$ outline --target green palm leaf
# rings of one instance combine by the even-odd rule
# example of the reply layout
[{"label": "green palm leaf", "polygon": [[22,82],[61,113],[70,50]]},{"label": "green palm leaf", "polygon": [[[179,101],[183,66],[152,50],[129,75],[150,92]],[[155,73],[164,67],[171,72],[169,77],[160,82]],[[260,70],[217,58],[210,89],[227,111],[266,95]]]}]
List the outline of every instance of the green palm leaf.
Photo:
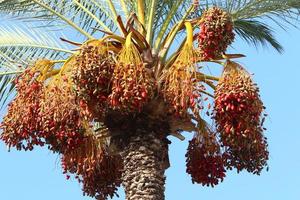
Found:
[{"label": "green palm leaf", "polygon": [[[192,4],[192,0],[148,0],[150,1],[144,0],[145,14],[145,20],[147,25],[151,24],[151,27],[147,26],[148,32],[152,34],[148,36],[148,40],[152,44],[153,39],[159,35],[159,37],[163,37],[184,15],[189,8]],[[128,5],[127,9],[131,12],[137,12],[137,1],[125,0],[126,4]]]},{"label": "green palm leaf", "polygon": [[283,48],[278,41],[274,37],[272,29],[267,25],[261,22],[253,20],[238,20],[236,21],[235,22],[235,30],[238,35],[248,43],[257,46],[260,44],[264,46],[267,44],[269,44],[279,52],[283,52]]},{"label": "green palm leaf", "polygon": [[30,28],[30,26],[18,26],[14,26],[6,27],[0,27],[0,106],[6,105],[7,101],[14,90],[14,85],[12,81],[15,77],[18,74],[31,63],[40,58],[57,59],[62,59],[66,56],[72,54],[73,52],[69,50],[67,46],[57,42],[48,32]]},{"label": "green palm leaf", "polygon": [[[8,62],[11,64],[25,64],[30,62],[39,58],[46,58],[50,59],[63,58],[65,54],[72,54],[73,52],[69,50],[67,46],[58,42],[54,37],[44,31],[33,29],[28,26],[12,26],[8,27],[0,27],[0,55],[3,59],[0,59],[0,66]],[[2,70],[1,66],[0,70]]]},{"label": "green palm leaf", "polygon": [[57,27],[63,27],[67,25],[75,29],[83,35],[89,38],[92,38],[92,35],[95,34],[95,29],[90,27],[104,28],[106,31],[115,29],[115,26],[113,18],[109,10],[107,5],[103,5],[101,0],[96,0],[30,0],[5,0],[0,3],[0,12],[5,13],[22,20],[30,20],[36,22],[40,22],[42,21],[47,22],[47,27],[49,27],[49,24],[57,29]]},{"label": "green palm leaf", "polygon": [[13,98],[15,92],[15,86],[13,82],[13,81],[15,77],[14,75],[6,75],[4,76],[0,76],[0,110],[2,110],[8,104],[10,99]]},{"label": "green palm leaf", "polygon": [[[191,5],[192,1],[190,0],[172,0],[174,1],[168,0],[163,0],[165,1],[160,1],[157,5],[157,9],[155,17],[154,26],[154,30],[160,30],[164,29],[166,33],[167,32],[180,20],[181,20],[184,15]],[[163,6],[160,5],[163,4]],[[158,31],[157,34],[159,34]]]}]

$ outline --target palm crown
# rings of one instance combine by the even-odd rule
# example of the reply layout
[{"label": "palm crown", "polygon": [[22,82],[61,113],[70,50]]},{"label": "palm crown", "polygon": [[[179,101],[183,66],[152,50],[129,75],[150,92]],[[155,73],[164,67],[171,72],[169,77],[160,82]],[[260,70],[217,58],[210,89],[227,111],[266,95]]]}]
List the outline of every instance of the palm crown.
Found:
[{"label": "palm crown", "polygon": [[[263,134],[264,106],[260,99],[258,87],[244,68],[231,60],[245,56],[240,54],[226,54],[227,49],[237,36],[254,45],[269,44],[281,53],[283,48],[274,37],[271,27],[262,21],[266,19],[283,28],[294,24],[292,20],[297,20],[300,4],[298,0],[279,1],[255,0],[192,1],[122,0],[118,1],[106,0],[2,0],[0,4],[0,11],[22,22],[22,26],[0,27],[0,49],[1,77],[0,100],[3,107],[16,94],[15,99],[9,104],[8,111],[1,126],[3,130],[1,138],[9,147],[15,147],[19,150],[32,150],[35,145],[48,145],[49,149],[62,155],[62,166],[65,174],[76,174],[76,178],[83,183],[84,194],[103,199],[114,195],[117,187],[122,183],[125,188],[128,199],[134,199],[136,194],[143,199],[153,199],[146,187],[148,198],[142,197],[143,192],[132,190],[134,169],[141,169],[139,179],[145,176],[144,169],[152,170],[153,179],[150,183],[163,185],[153,193],[161,196],[157,199],[163,199],[164,170],[169,166],[167,149],[169,142],[166,137],[170,134],[182,140],[181,131],[195,132],[195,137],[190,141],[187,153],[187,171],[191,176],[193,182],[214,186],[224,179],[226,170],[234,168],[257,174],[267,165],[268,156],[267,141]],[[217,64],[223,67],[223,72],[220,78],[206,74],[201,66],[204,62]],[[73,41],[62,34],[67,27],[80,34],[78,41]],[[216,130],[212,129],[204,119],[203,112],[215,120]],[[213,110],[208,102],[208,98],[214,101]]]}]

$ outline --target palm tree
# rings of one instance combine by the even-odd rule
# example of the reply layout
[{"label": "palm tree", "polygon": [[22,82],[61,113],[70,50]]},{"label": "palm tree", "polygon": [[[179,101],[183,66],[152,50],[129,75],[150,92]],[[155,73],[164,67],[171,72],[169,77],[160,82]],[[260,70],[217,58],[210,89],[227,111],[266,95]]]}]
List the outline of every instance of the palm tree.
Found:
[{"label": "palm tree", "polygon": [[[62,155],[62,166],[68,180],[72,173],[82,183],[84,194],[101,199],[106,199],[116,194],[116,190],[122,183],[128,200],[139,199],[164,200],[165,170],[170,166],[168,157],[169,135],[184,141],[183,131],[194,133],[194,138],[190,141],[187,153],[187,171],[191,176],[193,182],[213,187],[224,179],[226,170],[235,168],[239,171],[245,170],[258,176],[267,165],[268,156],[267,141],[263,134],[264,108],[259,96],[259,90],[247,71],[233,60],[245,56],[240,54],[225,54],[228,47],[237,35],[252,45],[269,44],[281,53],[284,49],[274,37],[270,23],[282,27],[295,26],[300,9],[300,2],[296,0],[214,0],[210,1],[156,0],[118,0],[1,0],[0,5],[0,12],[4,15],[12,17],[14,23],[0,27],[0,52],[1,74],[0,101],[3,110],[8,104],[8,111],[1,124],[2,132],[1,138],[10,148],[14,147],[20,150],[31,150],[37,145],[42,146],[47,145],[50,150]],[[207,75],[201,66],[215,64],[223,66],[223,73],[218,77]],[[211,117],[216,125],[215,130],[205,121]],[[208,102],[214,101],[213,110]]]}]

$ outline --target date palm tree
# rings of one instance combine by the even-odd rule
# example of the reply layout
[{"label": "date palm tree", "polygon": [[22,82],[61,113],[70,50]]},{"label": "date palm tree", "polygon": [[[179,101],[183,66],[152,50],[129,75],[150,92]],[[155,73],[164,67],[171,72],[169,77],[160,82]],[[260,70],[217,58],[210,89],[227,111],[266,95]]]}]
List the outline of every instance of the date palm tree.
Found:
[{"label": "date palm tree", "polygon": [[[258,176],[267,165],[268,156],[267,141],[263,134],[264,106],[260,99],[258,88],[247,71],[233,60],[245,55],[225,53],[237,36],[251,45],[270,45],[280,53],[284,49],[274,37],[271,25],[283,27],[296,26],[300,8],[300,0],[209,0],[205,1],[163,0],[13,0],[1,0],[0,5],[1,16],[11,18],[11,23],[0,26],[0,99],[2,110],[8,106],[7,115],[3,118],[1,138],[9,148],[13,147],[19,150],[31,150],[36,146],[47,146],[52,151],[61,155],[62,167],[67,179],[73,174],[83,186],[84,194],[100,199],[106,199],[116,194],[116,189],[122,184],[126,193],[126,199],[164,200],[165,170],[170,166],[168,157],[169,135],[185,141],[182,131],[193,133],[195,137],[190,141],[186,156],[187,171],[191,176],[193,182],[213,187],[224,179],[226,171],[235,168],[239,171],[245,170]],[[217,64],[224,68],[222,74],[216,76],[208,75],[203,68],[204,65],[214,66]],[[206,121],[213,118],[215,129]]]}]

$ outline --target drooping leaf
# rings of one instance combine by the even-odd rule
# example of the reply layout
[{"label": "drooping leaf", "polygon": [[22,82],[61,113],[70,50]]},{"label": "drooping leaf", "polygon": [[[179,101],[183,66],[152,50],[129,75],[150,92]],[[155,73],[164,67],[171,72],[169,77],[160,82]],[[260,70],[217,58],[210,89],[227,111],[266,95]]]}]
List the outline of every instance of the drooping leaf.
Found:
[{"label": "drooping leaf", "polygon": [[273,34],[273,30],[266,24],[258,21],[252,20],[238,20],[236,21],[235,22],[235,32],[243,39],[248,43],[257,46],[260,44],[264,46],[267,44],[269,44],[279,52],[281,53],[283,52],[283,48],[279,42],[276,39]]}]

